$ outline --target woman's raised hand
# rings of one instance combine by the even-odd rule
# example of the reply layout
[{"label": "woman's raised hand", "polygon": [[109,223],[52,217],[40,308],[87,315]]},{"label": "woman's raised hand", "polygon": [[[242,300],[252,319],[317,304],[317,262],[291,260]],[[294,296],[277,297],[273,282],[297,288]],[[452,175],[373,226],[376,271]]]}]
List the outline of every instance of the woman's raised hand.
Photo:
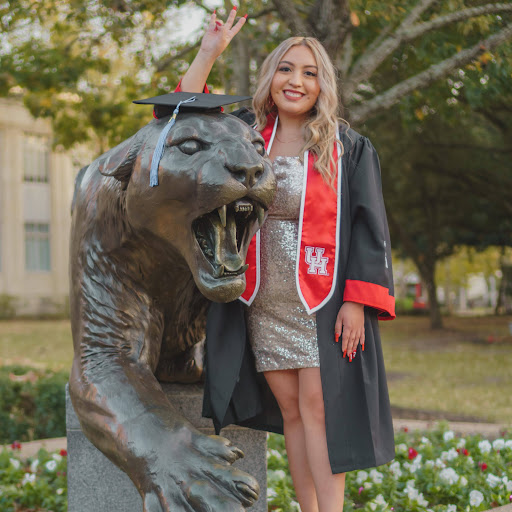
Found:
[{"label": "woman's raised hand", "polygon": [[217,19],[215,11],[211,16],[208,27],[202,39],[201,46],[201,51],[216,58],[222,54],[233,38],[240,30],[246,21],[246,16],[240,18],[235,25],[235,21],[237,12],[236,5],[231,11],[225,23]]},{"label": "woman's raised hand", "polygon": [[232,39],[240,30],[245,23],[246,17],[240,18],[236,24],[234,24],[236,17],[236,7],[233,7],[225,23],[220,20],[217,20],[215,11],[211,16],[208,27],[202,39],[200,50],[181,81],[181,91],[186,92],[203,92],[207,78],[217,57],[221,55]]}]

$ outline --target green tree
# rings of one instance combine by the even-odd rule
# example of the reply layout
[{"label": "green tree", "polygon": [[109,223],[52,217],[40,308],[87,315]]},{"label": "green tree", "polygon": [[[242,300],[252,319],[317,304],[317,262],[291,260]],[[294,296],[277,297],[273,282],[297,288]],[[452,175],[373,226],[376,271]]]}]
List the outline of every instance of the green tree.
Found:
[{"label": "green tree", "polygon": [[[7,94],[14,86],[24,89],[24,99],[34,115],[51,117],[56,125],[57,142],[69,147],[73,142],[98,137],[99,148],[116,143],[139,126],[148,117],[130,105],[130,100],[141,96],[166,92],[184,71],[198,41],[188,45],[175,45],[161,54],[167,32],[172,30],[177,10],[185,5],[184,0],[112,0],[106,3],[95,0],[46,0],[35,2],[28,0],[7,0],[0,5],[0,18],[4,51],[0,53],[0,94]],[[292,33],[314,35],[324,43],[339,69],[343,104],[347,106],[346,117],[357,126],[412,94],[451,74],[459,68],[496,49],[512,38],[512,4],[454,0],[447,2],[401,0],[391,5],[383,0],[301,0],[241,0],[239,12],[248,13],[253,22],[248,24],[222,59],[211,78],[214,85],[243,94],[251,87],[257,67],[276,40]],[[395,72],[397,55],[408,55],[407,73]],[[200,0],[194,0],[206,15],[211,9]],[[224,7],[227,11],[232,5],[224,0]]]}]

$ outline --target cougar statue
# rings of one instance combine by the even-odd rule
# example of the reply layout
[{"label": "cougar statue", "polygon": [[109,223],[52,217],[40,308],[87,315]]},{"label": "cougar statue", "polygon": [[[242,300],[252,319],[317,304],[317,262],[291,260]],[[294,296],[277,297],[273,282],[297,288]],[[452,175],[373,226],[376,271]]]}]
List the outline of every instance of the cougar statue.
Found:
[{"label": "cougar statue", "polygon": [[90,441],[130,477],[141,495],[145,512],[190,511],[235,512],[254,505],[260,491],[256,479],[230,465],[244,454],[223,437],[202,434],[172,407],[158,382],[198,382],[202,373],[201,344],[204,338],[206,314],[210,301],[229,302],[238,298],[245,289],[245,260],[249,242],[262,223],[275,192],[275,181],[261,135],[233,116],[221,113],[181,114],[168,136],[159,168],[159,186],[149,187],[151,158],[166,119],[156,120],[79,172],[73,201],[70,261],[72,330],[74,343],[74,356],[69,391],[83,431]]}]

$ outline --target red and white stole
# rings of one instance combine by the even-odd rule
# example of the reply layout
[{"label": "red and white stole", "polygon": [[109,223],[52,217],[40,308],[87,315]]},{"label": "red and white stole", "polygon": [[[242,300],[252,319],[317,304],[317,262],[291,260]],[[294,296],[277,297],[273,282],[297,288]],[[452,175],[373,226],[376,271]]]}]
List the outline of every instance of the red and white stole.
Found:
[{"label": "red and white stole", "polygon": [[[296,282],[298,294],[308,313],[312,314],[326,304],[333,294],[336,282],[339,248],[339,233],[341,217],[341,193],[342,159],[337,158],[342,150],[336,142],[333,149],[333,156],[338,163],[334,189],[327,184],[315,167],[316,156],[308,151],[304,155],[304,175],[298,236],[296,270]],[[260,282],[260,232],[259,230],[250,242],[246,262],[249,266],[246,272],[246,288],[239,300],[250,306],[256,296]],[[269,116],[267,124],[261,133],[265,141],[266,150],[269,154],[276,132],[278,120]]]}]

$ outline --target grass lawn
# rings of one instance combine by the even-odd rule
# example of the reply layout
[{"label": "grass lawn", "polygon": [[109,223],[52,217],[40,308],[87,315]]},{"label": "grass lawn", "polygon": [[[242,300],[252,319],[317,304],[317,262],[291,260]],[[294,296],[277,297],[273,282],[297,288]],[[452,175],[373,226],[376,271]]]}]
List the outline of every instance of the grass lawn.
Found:
[{"label": "grass lawn", "polygon": [[[403,316],[392,322],[381,322],[382,337],[392,405],[406,409],[441,411],[489,421],[512,423],[512,336],[508,330],[512,317],[482,317],[470,318],[452,317],[444,319],[446,329],[439,331],[430,331],[428,318]],[[13,364],[41,367],[57,370],[70,368],[73,353],[69,321],[35,321],[17,320],[0,322],[0,365]]]},{"label": "grass lawn", "polygon": [[69,320],[54,320],[50,321],[30,320],[0,321],[0,365],[18,364],[55,370],[70,369],[73,356],[73,349],[70,325]]},{"label": "grass lawn", "polygon": [[443,411],[497,422],[512,423],[512,336],[509,330],[512,316],[504,317],[473,317],[469,318],[455,317],[444,318],[445,330],[434,331],[429,328],[429,319],[422,317],[403,317],[391,322],[381,322],[381,328],[391,402],[395,406],[415,409]]}]

